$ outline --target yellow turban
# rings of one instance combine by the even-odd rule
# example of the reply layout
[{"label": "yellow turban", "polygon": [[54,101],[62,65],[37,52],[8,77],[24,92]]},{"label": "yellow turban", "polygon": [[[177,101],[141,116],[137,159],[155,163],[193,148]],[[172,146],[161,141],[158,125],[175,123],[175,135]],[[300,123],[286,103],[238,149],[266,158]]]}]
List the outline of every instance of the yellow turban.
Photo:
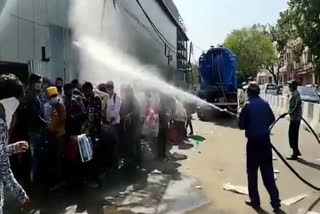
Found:
[{"label": "yellow turban", "polygon": [[52,86],[53,87],[48,87],[46,90],[46,92],[48,96],[48,97],[57,96],[58,95],[58,91],[56,87]]}]

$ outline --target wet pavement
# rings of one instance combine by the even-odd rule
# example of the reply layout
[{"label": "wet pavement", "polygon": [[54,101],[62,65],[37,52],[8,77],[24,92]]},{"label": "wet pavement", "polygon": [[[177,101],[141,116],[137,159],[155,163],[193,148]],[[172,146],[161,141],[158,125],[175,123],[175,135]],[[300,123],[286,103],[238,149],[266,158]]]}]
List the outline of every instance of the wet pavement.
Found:
[{"label": "wet pavement", "polygon": [[[175,214],[184,213],[202,206],[208,203],[208,200],[201,189],[197,188],[200,184],[197,179],[179,171],[180,164],[172,158],[166,162],[154,161],[148,161],[144,170],[139,170],[127,168],[117,171],[105,176],[104,181],[103,189],[90,189],[89,187],[65,189],[58,192],[48,192],[37,190],[33,186],[31,189],[26,188],[31,195],[32,205],[32,210],[29,214],[73,214],[77,213],[92,214],[151,214],[155,213],[162,214],[162,213]],[[10,201],[5,208],[6,213],[19,213],[15,204]],[[176,147],[176,154],[178,154],[179,149]]]}]

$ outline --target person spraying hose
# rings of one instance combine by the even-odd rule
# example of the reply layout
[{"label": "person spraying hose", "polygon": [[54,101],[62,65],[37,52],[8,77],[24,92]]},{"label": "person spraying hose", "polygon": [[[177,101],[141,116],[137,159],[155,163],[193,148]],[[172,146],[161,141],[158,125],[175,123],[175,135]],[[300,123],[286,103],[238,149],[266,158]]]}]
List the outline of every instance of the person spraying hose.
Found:
[{"label": "person spraying hose", "polygon": [[271,198],[271,204],[275,213],[279,213],[280,206],[279,192],[276,185],[273,172],[272,151],[272,147],[270,139],[270,133],[269,128],[275,121],[275,117],[269,105],[263,99],[259,97],[260,91],[258,83],[254,82],[250,82],[248,87],[247,92],[249,98],[242,110],[239,116],[239,126],[241,130],[245,130],[245,134],[248,140],[247,145],[247,164],[248,184],[249,196],[250,200],[246,201],[247,205],[251,206],[255,209],[260,209],[260,199],[258,191],[258,169],[260,168],[261,173],[264,184]]},{"label": "person spraying hose", "polygon": [[[275,208],[275,204],[273,198],[279,198],[277,187],[272,185],[272,183],[276,183],[270,179],[272,171],[269,166],[271,165],[273,169],[272,160],[272,155],[270,155],[270,149],[272,149],[295,176],[306,185],[316,191],[320,191],[320,187],[314,185],[306,179],[290,165],[274,145],[273,146],[270,140],[270,134],[272,130],[279,121],[290,114],[291,119],[299,119],[300,123],[302,120],[312,133],[316,140],[320,145],[320,139],[307,120],[302,117],[302,109],[300,97],[295,94],[297,99],[292,99],[291,107],[290,107],[289,112],[284,113],[274,120],[274,116],[269,105],[259,97],[260,88],[256,82],[252,82],[249,84],[250,88],[248,92],[249,99],[246,103],[239,116],[230,112],[226,112],[230,115],[238,118],[239,125],[240,129],[245,130],[248,139],[247,150],[248,186],[250,200],[245,203],[255,208],[260,208],[260,201],[254,199],[259,199],[258,195],[256,178],[258,167],[262,171],[263,170],[268,172],[261,173],[264,181],[264,183],[268,190],[271,197],[272,205]],[[263,153],[260,157],[261,150],[253,150],[252,147],[252,142],[257,142],[256,146],[259,149],[264,145],[268,145],[267,149],[262,151]],[[266,141],[254,141],[254,136],[261,136],[263,133],[269,133],[260,138]],[[294,89],[298,82],[290,81],[289,83],[294,86],[292,91],[296,91]],[[250,164],[257,160],[258,166],[259,167]],[[274,209],[278,213],[284,213],[279,209]],[[214,108],[224,112],[221,108],[214,106]],[[269,108],[268,113],[262,112]],[[267,164],[267,170],[263,164]],[[253,174],[255,179],[251,179]],[[268,144],[264,143],[268,141]],[[269,187],[271,182],[271,188]],[[251,142],[249,146],[249,141]],[[274,175],[272,177],[274,180]]]}]

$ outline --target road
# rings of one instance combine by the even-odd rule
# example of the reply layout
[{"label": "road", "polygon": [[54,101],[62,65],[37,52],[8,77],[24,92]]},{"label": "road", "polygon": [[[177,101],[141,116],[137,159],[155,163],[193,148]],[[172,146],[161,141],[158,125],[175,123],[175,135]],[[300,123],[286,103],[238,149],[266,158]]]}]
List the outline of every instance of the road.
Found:
[{"label": "road", "polygon": [[[257,212],[243,204],[247,196],[223,190],[223,185],[229,183],[246,187],[245,151],[246,141],[244,133],[237,128],[236,121],[232,118],[225,118],[218,114],[214,121],[210,122],[193,121],[196,134],[206,139],[200,145],[194,144],[196,146],[173,147],[171,153],[176,152],[187,156],[187,160],[177,161],[171,160],[167,162],[148,161],[143,171],[131,171],[125,170],[107,175],[104,188],[100,190],[80,189],[68,189],[62,193],[38,194],[33,199],[33,213],[48,214],[66,213],[70,214],[79,213],[98,214],[102,213],[131,214],[137,213],[144,214],[160,213],[173,214],[177,213],[200,214],[210,214],[214,213],[225,214],[253,214]],[[310,210],[320,212],[320,194],[314,191],[300,182],[286,167],[279,159],[274,161],[274,168],[280,171],[276,182],[280,191],[281,200],[284,200],[302,194],[308,194],[308,197],[297,203],[289,206],[283,206],[284,213],[297,214],[299,210],[303,211]],[[303,161],[297,162],[290,162],[302,175],[314,184],[320,186],[320,146],[309,132],[302,129],[300,140]],[[272,141],[286,157],[290,155],[287,136],[288,120],[283,120],[275,128],[272,133]],[[272,209],[269,203],[269,198],[260,178],[259,183],[262,206],[265,211],[259,213],[272,213]],[[12,206],[9,206],[10,214],[15,212],[10,210]]]},{"label": "road", "polygon": [[[246,140],[242,131],[238,130],[236,124],[232,120],[218,119],[212,123],[207,123],[196,121],[195,124],[198,133],[207,139],[201,146],[201,154],[193,153],[189,151],[186,153],[189,158],[182,163],[182,168],[189,174],[194,176],[199,179],[203,186],[203,190],[209,199],[211,203],[199,210],[191,213],[196,214],[225,213],[232,214],[237,214],[241,213],[245,214],[256,213],[255,211],[247,207],[243,201],[248,198],[222,189],[223,184],[228,183],[235,185],[246,186],[245,149]],[[310,194],[307,198],[291,206],[282,206],[285,213],[296,214],[300,210],[310,210],[320,212],[320,204],[318,205],[320,194],[315,192],[311,189],[303,184],[290,172],[279,159],[274,162],[274,168],[280,171],[276,182],[280,192],[280,198],[284,200],[302,194]],[[298,170],[302,175],[314,184],[320,186],[320,171],[320,152],[319,154],[320,146],[311,134],[302,128],[300,139],[303,160],[299,162],[290,162],[294,168]],[[289,156],[291,152],[288,145],[287,130],[289,124],[287,120],[282,120],[275,128],[272,133],[272,141],[276,147],[280,150],[283,155]],[[260,178],[259,182],[259,186],[262,202],[262,208],[266,211],[263,213],[272,213],[272,209],[269,203],[269,198]]]}]

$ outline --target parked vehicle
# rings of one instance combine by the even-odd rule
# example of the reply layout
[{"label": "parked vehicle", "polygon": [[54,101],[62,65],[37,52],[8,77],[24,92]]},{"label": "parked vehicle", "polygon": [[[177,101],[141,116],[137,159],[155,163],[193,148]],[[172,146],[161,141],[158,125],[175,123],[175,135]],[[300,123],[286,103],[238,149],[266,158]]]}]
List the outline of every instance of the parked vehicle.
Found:
[{"label": "parked vehicle", "polygon": [[266,83],[268,84],[265,84],[264,90],[265,94],[269,94],[276,95],[278,94],[278,88],[276,84],[270,83]]},{"label": "parked vehicle", "polygon": [[[230,50],[223,48],[210,48],[206,53],[202,54],[199,60],[200,71],[201,77],[201,87],[199,93],[198,92],[200,98],[221,108],[226,109],[233,112],[237,112],[238,104],[237,97],[237,93],[238,87],[237,87],[236,64],[236,57]],[[209,109],[203,106],[203,107],[200,106],[198,113],[201,120],[204,116],[204,113]]]},{"label": "parked vehicle", "polygon": [[307,102],[315,103],[319,103],[320,102],[320,98],[318,94],[317,93],[316,89],[309,87],[299,86],[298,89],[299,92],[301,97],[302,101]]},{"label": "parked vehicle", "polygon": [[[302,101],[307,102],[316,103],[320,103],[320,98],[317,92],[317,90],[311,87],[303,86],[298,86],[298,90],[300,94],[301,98]],[[290,96],[290,91],[288,86],[284,86],[283,88],[282,95],[288,97]]]},{"label": "parked vehicle", "polygon": [[283,86],[277,86],[278,92],[277,90],[277,95],[281,95],[283,90]]}]

